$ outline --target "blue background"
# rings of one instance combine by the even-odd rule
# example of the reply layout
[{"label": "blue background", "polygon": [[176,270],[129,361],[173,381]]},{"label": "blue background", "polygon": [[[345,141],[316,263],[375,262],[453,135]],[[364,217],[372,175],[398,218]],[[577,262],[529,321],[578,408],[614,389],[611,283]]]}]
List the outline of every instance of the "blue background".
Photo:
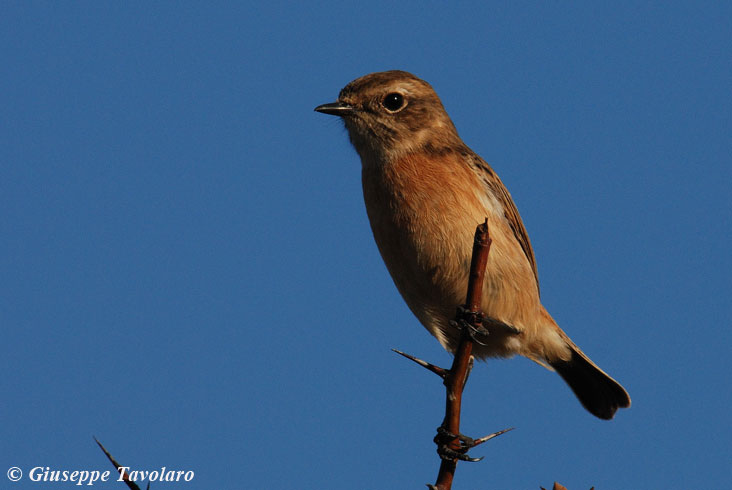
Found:
[{"label": "blue background", "polygon": [[[136,469],[172,468],[196,471],[193,483],[153,483],[152,488],[251,489],[421,488],[436,477],[438,461],[431,439],[443,413],[444,389],[437,378],[389,351],[393,346],[447,367],[451,359],[412,317],[394,287],[374,245],[360,193],[360,164],[338,119],[312,112],[316,105],[334,100],[343,84],[366,73],[397,68],[413,72],[433,84],[465,141],[495,167],[516,200],[536,250],[544,305],[580,346],[629,390],[634,406],[607,423],[586,413],[558,376],[524,359],[480,363],[473,372],[464,399],[463,432],[477,436],[510,426],[518,429],[473,451],[485,461],[459,465],[454,488],[538,488],[559,480],[571,490],[721,488],[729,485],[732,433],[730,411],[732,164],[732,9],[728,2],[269,2],[28,2],[5,2],[0,10],[0,332],[0,464],[2,468],[112,469],[91,438],[97,436],[120,462]],[[2,488],[71,488],[64,484],[8,482]]]}]

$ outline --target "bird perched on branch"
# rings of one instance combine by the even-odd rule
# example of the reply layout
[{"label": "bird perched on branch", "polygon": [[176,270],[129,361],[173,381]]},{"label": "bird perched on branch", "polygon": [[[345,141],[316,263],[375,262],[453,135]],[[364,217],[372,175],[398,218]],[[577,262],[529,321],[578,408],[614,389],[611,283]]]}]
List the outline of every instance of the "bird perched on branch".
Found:
[{"label": "bird perched on branch", "polygon": [[425,327],[449,351],[454,352],[460,337],[460,330],[451,320],[466,296],[475,225],[486,220],[492,241],[486,272],[481,306],[486,334],[474,346],[474,354],[481,358],[521,355],[554,369],[565,380],[588,411],[602,419],[611,419],[619,408],[630,407],[630,399],[623,387],[598,367],[573,343],[540,303],[536,261],[527,233],[511,196],[492,168],[462,141],[436,93],[428,83],[405,71],[389,71],[370,74],[352,81],[342,89],[336,102],[317,106],[316,111],[341,117],[362,163],[362,183],[367,212],[375,240],[394,283],[411,310]]}]

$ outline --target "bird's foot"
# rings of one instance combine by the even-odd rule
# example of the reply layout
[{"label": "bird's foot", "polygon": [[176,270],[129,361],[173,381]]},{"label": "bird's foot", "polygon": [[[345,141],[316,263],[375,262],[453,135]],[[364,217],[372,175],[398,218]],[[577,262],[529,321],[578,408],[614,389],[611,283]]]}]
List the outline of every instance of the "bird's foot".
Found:
[{"label": "bird's foot", "polygon": [[[477,462],[484,458],[473,458],[467,455],[468,450],[477,445],[476,440],[462,434],[453,434],[444,427],[441,426],[437,428],[437,434],[433,440],[437,445],[437,452],[441,459],[446,460],[458,460],[472,462]],[[456,439],[458,443],[458,448],[449,447]]]},{"label": "bird's foot", "polygon": [[484,318],[480,311],[476,312],[469,310],[464,306],[458,306],[457,320],[450,321],[451,326],[460,330],[467,332],[472,341],[480,345],[486,345],[486,340],[490,334],[488,330],[483,326]]}]

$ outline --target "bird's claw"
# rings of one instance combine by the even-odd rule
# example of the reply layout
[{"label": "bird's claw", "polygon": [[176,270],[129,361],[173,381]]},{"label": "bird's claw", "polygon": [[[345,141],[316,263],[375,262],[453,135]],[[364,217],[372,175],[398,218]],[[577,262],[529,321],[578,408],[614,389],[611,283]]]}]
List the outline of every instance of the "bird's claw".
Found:
[{"label": "bird's claw", "polygon": [[489,331],[483,327],[484,317],[480,311],[476,312],[470,310],[463,306],[458,306],[457,320],[450,321],[450,325],[458,330],[467,332],[472,341],[480,345],[486,345],[485,341],[480,339],[486,339],[489,335]]},{"label": "bird's claw", "polygon": [[[471,448],[477,445],[474,439],[468,436],[459,433],[455,435],[442,426],[437,428],[437,434],[433,440],[437,445],[437,452],[441,459],[446,460],[458,460],[470,462],[477,462],[483,459],[483,457],[475,458],[468,456],[467,451]],[[456,449],[449,447],[449,443],[457,439],[460,446]]]},{"label": "bird's claw", "polygon": [[453,450],[446,446],[439,446],[437,451],[440,458],[444,460],[457,460],[469,462],[477,462],[481,461],[484,457],[474,458],[469,456],[465,453],[463,453]]}]

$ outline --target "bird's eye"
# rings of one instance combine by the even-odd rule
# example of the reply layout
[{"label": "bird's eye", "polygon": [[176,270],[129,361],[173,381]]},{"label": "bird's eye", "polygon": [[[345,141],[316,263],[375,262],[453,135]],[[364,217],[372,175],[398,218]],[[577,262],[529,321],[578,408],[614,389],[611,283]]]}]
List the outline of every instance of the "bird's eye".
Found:
[{"label": "bird's eye", "polygon": [[383,99],[382,104],[388,111],[392,112],[396,112],[403,108],[405,105],[404,97],[400,94],[395,92],[396,93],[390,93]]}]

